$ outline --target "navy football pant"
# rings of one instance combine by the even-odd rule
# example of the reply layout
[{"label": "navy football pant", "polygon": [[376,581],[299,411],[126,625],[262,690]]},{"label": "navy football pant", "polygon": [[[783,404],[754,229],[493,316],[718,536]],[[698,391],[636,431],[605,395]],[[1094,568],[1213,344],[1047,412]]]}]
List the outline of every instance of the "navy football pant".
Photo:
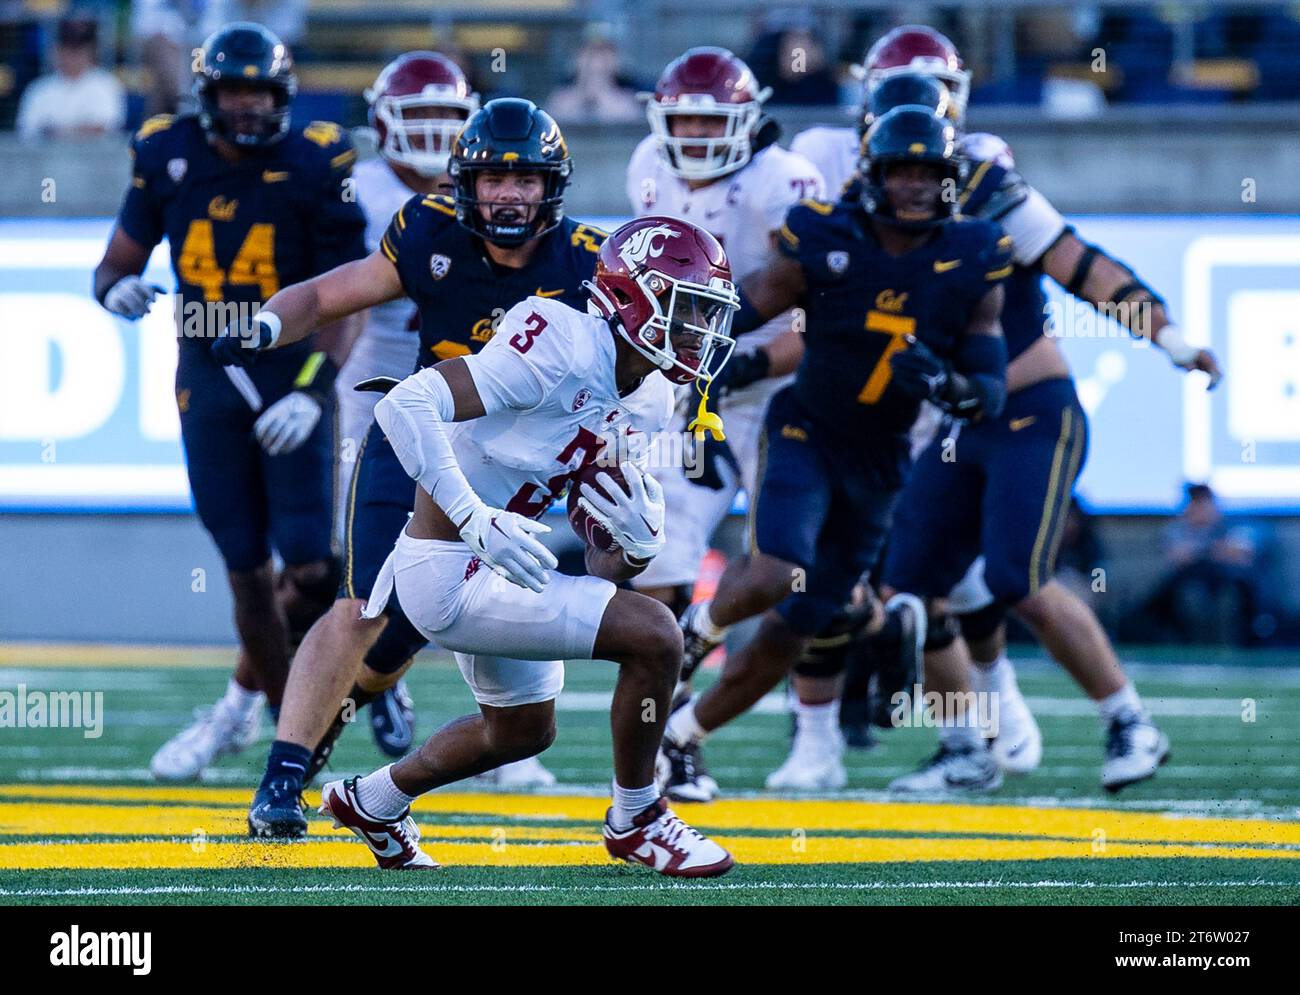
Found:
[{"label": "navy football pant", "polygon": [[985,582],[998,601],[1011,606],[1040,589],[1052,576],[1075,481],[1086,457],[1088,435],[1086,419],[1071,379],[1045,380],[1009,395],[1001,418],[942,430],[918,460],[902,495],[883,570],[883,581],[890,588],[927,597],[945,598],[978,556],[985,556]]},{"label": "navy football pant", "polygon": [[[332,397],[325,402],[322,418],[306,441],[295,452],[269,457],[251,434],[257,415],[208,352],[206,341],[181,340],[175,386],[188,474],[197,515],[217,545],[229,571],[247,572],[267,561],[273,547],[288,566],[331,559],[335,411]],[[266,407],[288,394],[311,350],[292,347],[266,354],[248,372]]]}]

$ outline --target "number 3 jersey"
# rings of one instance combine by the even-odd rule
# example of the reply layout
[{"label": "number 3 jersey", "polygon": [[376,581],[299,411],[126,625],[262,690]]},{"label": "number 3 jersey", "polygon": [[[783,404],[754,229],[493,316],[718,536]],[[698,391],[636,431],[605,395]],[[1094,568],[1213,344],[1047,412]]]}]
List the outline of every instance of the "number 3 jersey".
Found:
[{"label": "number 3 jersey", "polygon": [[290,131],[281,141],[236,163],[226,162],[212,146],[195,116],[158,116],[147,121],[132,141],[133,177],[118,217],[118,226],[130,237],[150,249],[166,236],[183,306],[178,333],[185,338],[206,338],[216,333],[211,317],[187,322],[186,316],[199,314],[188,306],[218,302],[261,305],[281,288],[300,282],[365,255],[365,218],[349,179],[356,152],[340,126],[320,121]]},{"label": "number 3 jersey", "polygon": [[[672,384],[654,370],[628,396],[620,396],[615,381],[616,342],[607,322],[552,300],[530,297],[507,312],[495,336],[477,354],[464,358],[487,412],[483,417],[446,426],[458,464],[473,489],[486,504],[531,517],[538,516],[563,493],[574,473],[585,464],[595,462],[606,445],[643,465],[650,437],[664,429],[672,412]],[[384,402],[396,407],[387,432],[396,452],[418,444],[417,420],[427,416],[406,391],[396,391]],[[421,379],[440,374],[423,370],[405,382],[413,386]]]}]

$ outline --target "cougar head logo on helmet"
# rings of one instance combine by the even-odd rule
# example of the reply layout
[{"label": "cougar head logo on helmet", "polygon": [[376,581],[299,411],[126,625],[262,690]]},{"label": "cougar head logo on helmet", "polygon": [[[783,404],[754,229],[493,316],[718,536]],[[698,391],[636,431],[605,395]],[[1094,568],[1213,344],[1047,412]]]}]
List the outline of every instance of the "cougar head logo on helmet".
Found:
[{"label": "cougar head logo on helmet", "polygon": [[[686,179],[705,180],[724,176],[745,166],[753,155],[753,141],[761,122],[761,104],[772,94],[769,88],[760,89],[748,66],[727,49],[707,46],[690,49],[667,66],[647,104],[647,117],[661,157],[671,173]],[[674,117],[719,118],[718,134],[677,135],[672,126]]]},{"label": "cougar head logo on helmet", "polygon": [[454,141],[464,123],[479,107],[478,97],[472,91],[461,69],[447,57],[435,52],[417,51],[403,54],[388,64],[364,95],[369,105],[369,121],[378,133],[380,152],[388,161],[408,167],[423,177],[430,178],[446,173]]},{"label": "cougar head logo on helmet", "polygon": [[672,218],[652,216],[635,219],[612,233],[599,251],[593,280],[583,284],[590,294],[589,311],[607,319],[616,333],[655,365],[674,383],[709,382],[726,362],[734,343],[728,332],[739,301],[724,250],[716,238],[698,226]]},{"label": "cougar head logo on helmet", "polygon": [[956,48],[948,38],[934,29],[920,25],[906,25],[891,30],[871,46],[858,73],[864,77],[868,98],[882,80],[899,73],[918,72],[935,77],[945,84],[952,96],[959,118],[964,115],[969,93],[970,77]]}]

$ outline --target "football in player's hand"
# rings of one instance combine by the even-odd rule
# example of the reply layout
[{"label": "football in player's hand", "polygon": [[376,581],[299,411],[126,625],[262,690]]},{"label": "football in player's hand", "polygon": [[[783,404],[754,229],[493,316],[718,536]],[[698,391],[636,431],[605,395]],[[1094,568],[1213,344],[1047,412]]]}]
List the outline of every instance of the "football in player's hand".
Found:
[{"label": "football in player's hand", "polygon": [[582,485],[587,484],[602,495],[613,498],[596,479],[599,474],[607,474],[624,493],[630,495],[630,490],[619,467],[615,464],[587,463],[573,477],[567,497],[567,513],[570,524],[577,535],[584,543],[606,552],[619,549],[618,545],[608,530],[594,519],[579,503]]}]

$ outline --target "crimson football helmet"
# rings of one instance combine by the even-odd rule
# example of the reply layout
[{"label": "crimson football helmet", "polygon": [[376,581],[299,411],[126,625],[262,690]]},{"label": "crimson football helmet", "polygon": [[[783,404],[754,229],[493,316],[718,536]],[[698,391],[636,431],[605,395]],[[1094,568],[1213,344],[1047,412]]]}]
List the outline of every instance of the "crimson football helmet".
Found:
[{"label": "crimson football helmet", "polygon": [[726,362],[735,340],[728,334],[739,300],[724,249],[714,236],[694,224],[665,216],[643,216],[624,225],[607,237],[598,254],[593,280],[583,283],[590,295],[589,311],[608,320],[617,334],[658,367],[671,382],[685,385],[697,380],[709,383]]},{"label": "crimson football helmet", "polygon": [[[647,116],[661,156],[669,170],[679,177],[697,180],[717,178],[740,169],[751,159],[754,136],[760,125],[762,103],[771,95],[771,88],[760,89],[752,72],[744,62],[725,48],[704,46],[690,49],[666,67],[647,103]],[[726,124],[721,137],[675,137],[670,126],[671,117],[684,115],[720,117]]]},{"label": "crimson football helmet", "polygon": [[964,115],[969,93],[970,77],[956,48],[946,36],[930,27],[919,25],[904,25],[890,31],[872,45],[860,69],[869,96],[883,79],[902,73],[913,72],[934,76],[947,86],[959,115]]},{"label": "crimson football helmet", "polygon": [[[409,167],[425,178],[446,173],[454,141],[464,123],[479,107],[479,97],[472,92],[462,70],[447,57],[435,52],[416,51],[403,54],[388,64],[364,95],[370,106],[368,119],[379,135],[380,152],[388,160]],[[429,112],[452,111],[453,117],[429,117]]]}]

